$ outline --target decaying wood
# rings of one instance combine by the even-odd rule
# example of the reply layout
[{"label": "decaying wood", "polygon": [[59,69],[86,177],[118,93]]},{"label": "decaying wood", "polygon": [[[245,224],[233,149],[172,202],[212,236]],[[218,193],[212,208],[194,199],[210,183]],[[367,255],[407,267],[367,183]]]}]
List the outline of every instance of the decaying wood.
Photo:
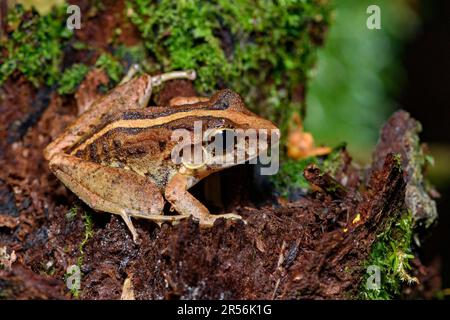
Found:
[{"label": "decaying wood", "polygon": [[425,146],[420,144],[419,133],[422,131],[421,124],[414,119],[406,111],[398,111],[389,119],[381,131],[380,140],[374,152],[374,163],[373,168],[377,169],[381,167],[384,158],[388,153],[392,152],[400,155],[406,183],[406,205],[412,214],[416,224],[423,224],[428,228],[437,218],[437,213],[436,204],[432,197],[436,193],[430,186],[426,185],[426,180],[424,176],[426,165]]}]

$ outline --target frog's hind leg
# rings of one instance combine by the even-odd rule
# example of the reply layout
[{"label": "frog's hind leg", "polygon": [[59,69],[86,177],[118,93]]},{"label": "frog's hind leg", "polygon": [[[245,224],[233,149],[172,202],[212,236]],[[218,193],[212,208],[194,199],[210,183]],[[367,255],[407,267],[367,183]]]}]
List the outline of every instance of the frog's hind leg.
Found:
[{"label": "frog's hind leg", "polygon": [[123,111],[134,108],[138,108],[146,103],[151,94],[152,85],[150,75],[143,75],[114,88],[109,93],[95,101],[91,105],[84,113],[79,116],[77,120],[66,129],[64,133],[47,146],[44,152],[44,156],[49,161],[55,154],[64,152],[72,146],[90,136],[95,131],[96,127],[102,123],[109,115],[122,110]]},{"label": "frog's hind leg", "polygon": [[145,74],[132,79],[116,87],[90,105],[84,113],[80,115],[78,119],[64,131],[64,133],[47,146],[44,152],[45,159],[49,160],[56,154],[65,151],[74,145],[90,136],[109,116],[121,111],[125,111],[133,109],[141,109],[146,107],[150,99],[153,87],[161,85],[165,81],[176,79],[187,79],[194,80],[196,76],[195,71],[176,71],[153,76]]},{"label": "frog's hind leg", "polygon": [[73,192],[82,200],[95,210],[103,211],[120,215],[124,220],[126,224],[133,236],[135,242],[138,236],[130,217],[143,218],[152,220],[158,223],[165,221],[173,221],[182,219],[187,217],[179,216],[166,216],[162,215],[163,212],[164,200],[158,188],[149,180],[130,171],[104,166],[72,156],[63,154],[58,154],[51,159],[50,164],[50,168],[59,179]]}]

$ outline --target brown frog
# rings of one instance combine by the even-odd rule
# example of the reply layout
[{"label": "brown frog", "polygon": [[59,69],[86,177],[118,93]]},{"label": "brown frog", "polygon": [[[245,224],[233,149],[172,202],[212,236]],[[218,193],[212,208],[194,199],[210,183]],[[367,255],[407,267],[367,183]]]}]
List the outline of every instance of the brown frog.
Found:
[{"label": "brown frog", "polygon": [[[221,90],[210,98],[198,97],[179,97],[172,99],[169,106],[161,107],[147,107],[153,87],[172,79],[195,79],[195,71],[178,71],[155,76],[144,74],[118,86],[96,101],[71,125],[45,149],[44,154],[49,163],[50,169],[68,188],[93,209],[120,215],[124,220],[136,242],[138,236],[130,218],[142,218],[151,220],[159,224],[165,221],[173,222],[192,216],[199,221],[200,226],[211,227],[217,218],[241,219],[240,215],[232,214],[212,215],[205,206],[190,194],[187,190],[199,181],[212,173],[229,166],[221,166],[206,160],[194,166],[189,161],[178,163],[173,161],[172,152],[177,143],[172,137],[175,130],[183,130],[193,135],[195,121],[201,121],[202,129],[214,129],[215,134],[224,130],[252,128],[256,129],[277,130],[275,125],[247,110],[239,95],[229,90]],[[163,215],[165,199],[177,211],[178,215]],[[258,155],[259,151],[250,156],[254,157]]]}]

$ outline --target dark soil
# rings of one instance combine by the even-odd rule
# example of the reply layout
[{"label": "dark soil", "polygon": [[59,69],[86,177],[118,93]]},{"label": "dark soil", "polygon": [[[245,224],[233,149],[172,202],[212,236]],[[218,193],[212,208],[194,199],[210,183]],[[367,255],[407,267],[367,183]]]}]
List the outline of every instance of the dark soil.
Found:
[{"label": "dark soil", "polygon": [[[64,281],[67,268],[80,262],[82,274],[80,299],[120,299],[125,278],[131,277],[136,299],[289,299],[293,298],[340,299],[356,297],[365,271],[364,264],[370,252],[371,245],[387,224],[405,206],[405,184],[402,168],[398,166],[388,144],[384,145],[382,158],[376,154],[373,168],[362,170],[353,165],[347,153],[342,150],[344,161],[333,178],[314,167],[309,167],[303,172],[315,191],[293,202],[277,201],[259,179],[255,178],[252,166],[240,166],[214,176],[194,189],[196,196],[216,211],[234,212],[242,215],[247,223],[218,220],[212,229],[202,230],[194,220],[183,221],[174,227],[164,223],[161,228],[148,221],[134,220],[142,243],[135,244],[120,217],[104,213],[95,213],[80,201],[51,174],[42,153],[46,145],[61,132],[77,115],[77,101],[74,96],[61,97],[47,88],[35,89],[21,74],[15,74],[0,90],[0,247],[6,246],[9,253],[15,251],[17,259],[10,270],[0,270],[0,297],[19,299],[38,298],[60,299],[72,297]],[[97,14],[96,22],[85,21],[86,25],[77,36],[93,45],[107,48],[106,31],[125,21],[114,19],[122,8],[120,2]],[[193,87],[189,81],[174,81],[166,84],[154,99],[162,106],[174,96],[195,94]],[[425,284],[421,290],[432,291],[439,285],[439,277],[416,260],[415,273]],[[93,235],[80,250],[85,234],[85,213],[93,218]],[[400,111],[388,125],[407,126],[409,116]],[[212,186],[223,196],[212,200],[204,192],[205,185]],[[134,43],[136,35],[131,27],[127,27],[127,44]],[[362,219],[357,223],[351,223],[358,212]],[[67,213],[75,206],[78,214],[71,216]],[[79,59],[85,62],[93,58],[87,55]],[[392,136],[386,140],[398,141],[398,137]],[[389,130],[393,135],[403,130]],[[413,294],[422,296],[412,288]]]}]

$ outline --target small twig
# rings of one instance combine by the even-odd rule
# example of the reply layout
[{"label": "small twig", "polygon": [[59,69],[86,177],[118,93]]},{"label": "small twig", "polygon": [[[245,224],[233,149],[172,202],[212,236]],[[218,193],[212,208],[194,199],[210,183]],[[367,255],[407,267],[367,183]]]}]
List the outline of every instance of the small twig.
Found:
[{"label": "small twig", "polygon": [[[281,247],[279,257],[278,259],[276,271],[281,271],[281,267],[284,261],[284,252],[286,247],[286,243],[287,242],[283,241]],[[279,276],[275,284],[274,290],[272,296],[272,300],[274,300],[281,280],[281,276],[280,278]]]},{"label": "small twig", "polygon": [[125,280],[123,284],[122,292],[120,300],[135,300],[134,288],[133,285],[132,280],[132,276],[128,276]]},{"label": "small twig", "polygon": [[274,290],[272,295],[271,300],[274,300],[276,296],[277,291],[280,283],[281,278],[278,278],[278,280],[276,282]]},{"label": "small twig", "polygon": [[286,246],[286,242],[284,241],[283,240],[282,245],[280,251],[279,257],[277,265],[277,269],[281,269],[280,268],[284,260],[284,251]]}]

